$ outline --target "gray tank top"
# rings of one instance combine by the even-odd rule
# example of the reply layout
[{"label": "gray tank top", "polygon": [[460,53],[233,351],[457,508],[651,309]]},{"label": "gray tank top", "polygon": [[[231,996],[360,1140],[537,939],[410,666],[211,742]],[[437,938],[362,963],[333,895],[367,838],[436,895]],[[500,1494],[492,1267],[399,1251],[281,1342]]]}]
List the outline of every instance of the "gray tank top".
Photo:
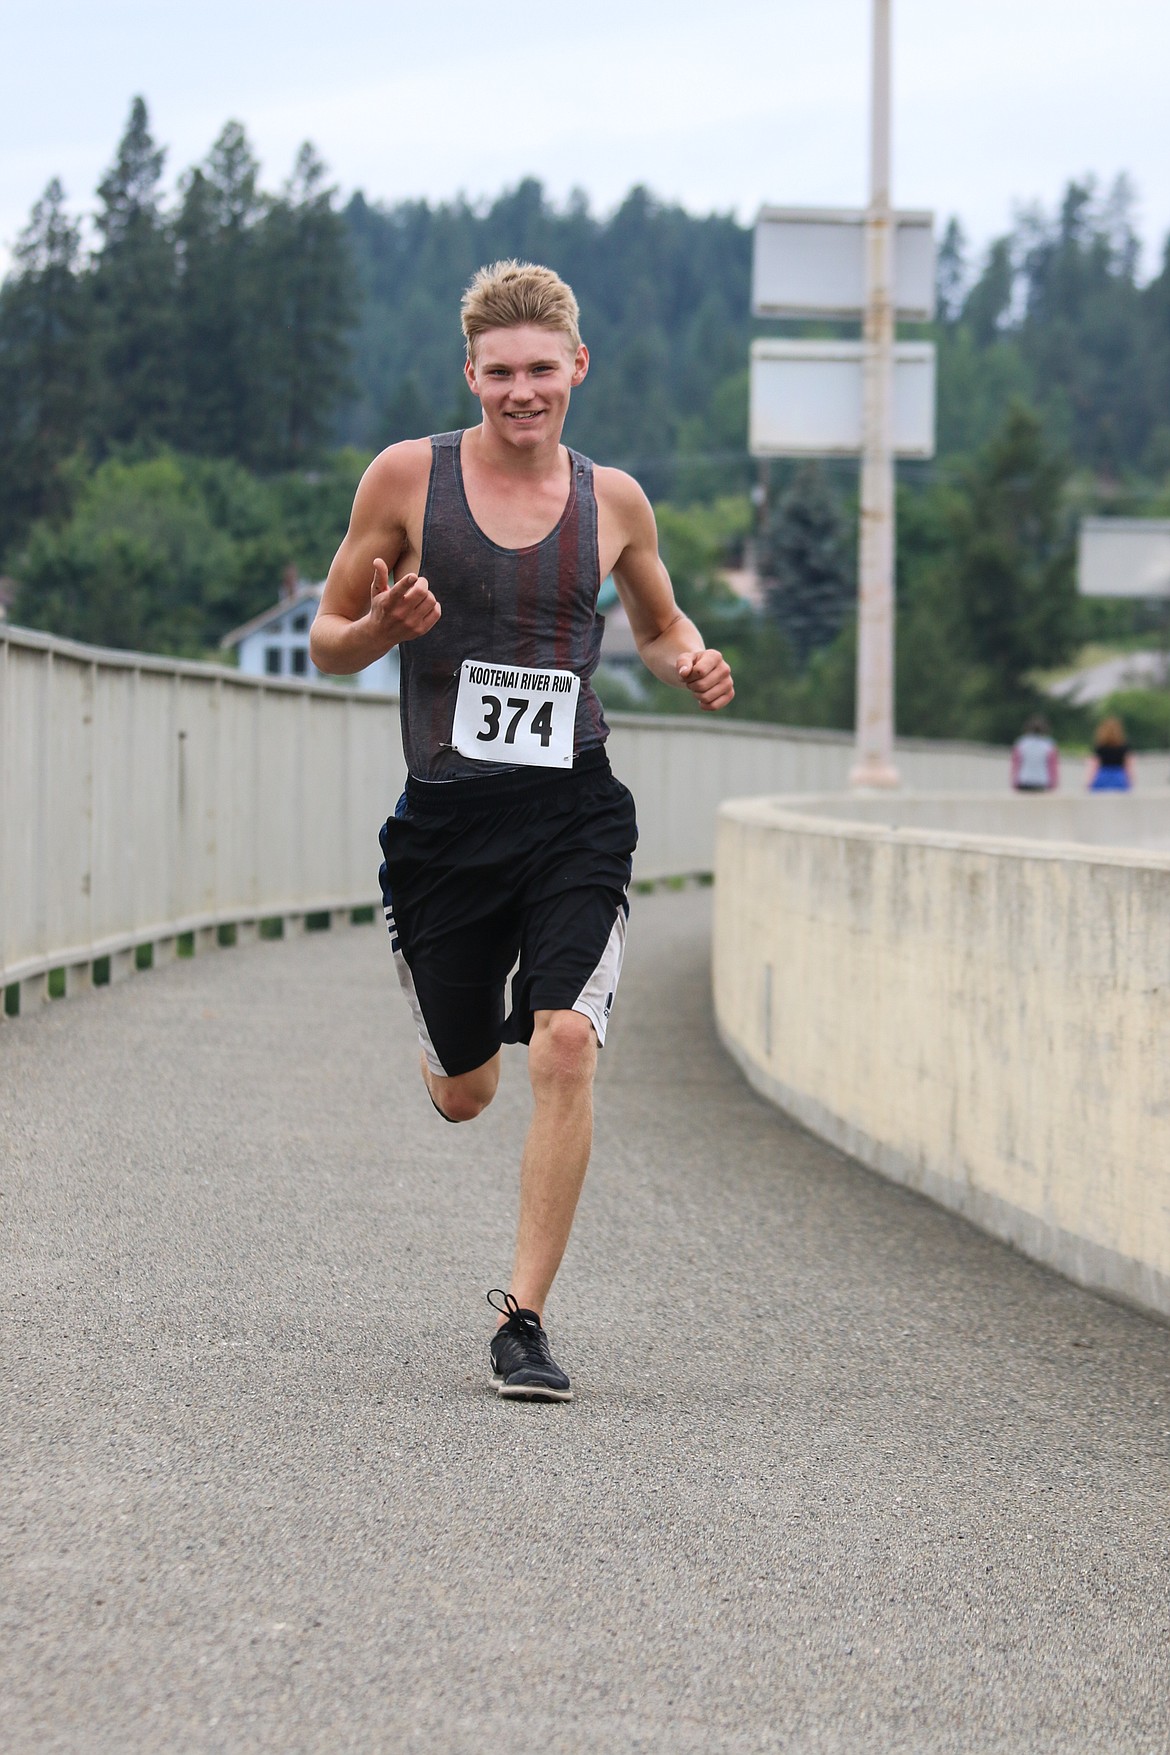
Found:
[{"label": "gray tank top", "polygon": [[450,746],[460,666],[467,658],[503,665],[573,670],[581,679],[574,731],[574,756],[603,743],[609,734],[600,703],[589,681],[598,664],[604,620],[595,608],[600,584],[597,538],[597,510],[591,461],[570,450],[571,472],[567,503],[555,528],[541,542],[521,549],[505,549],[489,539],[473,520],[466,497],[460,460],[460,431],[432,436],[432,462],[424,522],[420,570],[441,605],[441,620],[426,634],[400,646],[402,736],[409,774],[423,781],[450,781],[512,771],[511,766],[470,761]]}]

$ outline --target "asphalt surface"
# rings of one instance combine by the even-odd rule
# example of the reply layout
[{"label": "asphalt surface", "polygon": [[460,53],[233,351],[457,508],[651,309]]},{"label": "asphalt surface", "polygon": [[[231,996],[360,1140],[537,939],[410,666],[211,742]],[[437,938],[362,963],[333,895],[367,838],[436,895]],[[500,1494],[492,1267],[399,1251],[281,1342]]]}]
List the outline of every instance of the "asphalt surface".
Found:
[{"label": "asphalt surface", "polygon": [[1170,1748],[1170,1330],[1074,1288],[811,1140],[750,1093],[715,1042],[708,1001],[708,894],[693,890],[635,898],[629,959],[599,1077],[596,1157],[548,1327],[579,1396],[571,1407],[502,1404],[487,1389],[488,1289],[507,1274],[527,1094],[522,1051],[514,1051],[496,1107],[474,1126],[443,1125],[418,1085],[411,1028],[379,926],[214,952],[0,1028],[4,1334],[0,1524],[0,1745],[7,1751],[375,1751],[526,1755],[557,1751],[1163,1751]]}]

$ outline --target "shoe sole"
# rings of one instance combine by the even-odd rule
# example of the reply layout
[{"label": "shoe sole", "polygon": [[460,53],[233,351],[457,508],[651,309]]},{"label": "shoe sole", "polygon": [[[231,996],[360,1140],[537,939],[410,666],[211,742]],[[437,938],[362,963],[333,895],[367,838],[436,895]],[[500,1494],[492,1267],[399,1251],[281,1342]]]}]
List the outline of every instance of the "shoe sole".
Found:
[{"label": "shoe sole", "polygon": [[491,1385],[501,1399],[536,1400],[567,1402],[573,1401],[573,1389],[560,1390],[552,1387],[533,1384],[509,1386],[501,1376],[494,1374],[491,1379]]}]

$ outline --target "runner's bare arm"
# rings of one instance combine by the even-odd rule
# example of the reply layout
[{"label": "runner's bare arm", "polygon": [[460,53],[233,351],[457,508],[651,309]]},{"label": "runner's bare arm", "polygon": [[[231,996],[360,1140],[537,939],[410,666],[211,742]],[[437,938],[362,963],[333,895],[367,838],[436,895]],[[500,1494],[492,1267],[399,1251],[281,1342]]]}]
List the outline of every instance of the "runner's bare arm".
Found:
[{"label": "runner's bare arm", "polygon": [[661,682],[689,689],[704,710],[715,711],[729,704],[735,694],[731,671],[721,653],[705,646],[698,628],[677,606],[668,572],[660,556],[654,512],[638,483],[621,471],[607,469],[598,471],[599,500],[603,505],[606,522],[613,518],[623,544],[613,568],[613,576],[643,663]]},{"label": "runner's bare arm", "polygon": [[426,633],[439,620],[440,608],[425,579],[410,571],[391,584],[392,571],[411,547],[407,524],[408,510],[418,495],[421,480],[423,494],[430,460],[430,444],[424,440],[395,445],[380,454],[364,473],[356,494],[348,530],[332,564],[310,636],[311,658],[319,672],[346,676],[365,668],[397,645]]}]

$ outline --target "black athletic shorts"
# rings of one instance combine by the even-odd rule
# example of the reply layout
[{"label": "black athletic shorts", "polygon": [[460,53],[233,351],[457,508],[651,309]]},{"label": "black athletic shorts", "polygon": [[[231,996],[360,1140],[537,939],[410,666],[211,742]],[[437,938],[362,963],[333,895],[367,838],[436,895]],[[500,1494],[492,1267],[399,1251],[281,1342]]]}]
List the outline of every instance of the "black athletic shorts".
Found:
[{"label": "black athletic shorts", "polygon": [[[430,1070],[450,1077],[483,1065],[504,1042],[529,1042],[538,1009],[572,1009],[589,1017],[602,1044],[620,971],[628,912],[627,889],[638,832],[631,793],[613,775],[603,748],[583,752],[570,772],[532,769],[444,783],[408,780],[405,793],[379,835],[384,858],[380,874],[386,917],[399,976],[412,1008]],[[510,1012],[506,1016],[505,989],[513,968]]]}]

